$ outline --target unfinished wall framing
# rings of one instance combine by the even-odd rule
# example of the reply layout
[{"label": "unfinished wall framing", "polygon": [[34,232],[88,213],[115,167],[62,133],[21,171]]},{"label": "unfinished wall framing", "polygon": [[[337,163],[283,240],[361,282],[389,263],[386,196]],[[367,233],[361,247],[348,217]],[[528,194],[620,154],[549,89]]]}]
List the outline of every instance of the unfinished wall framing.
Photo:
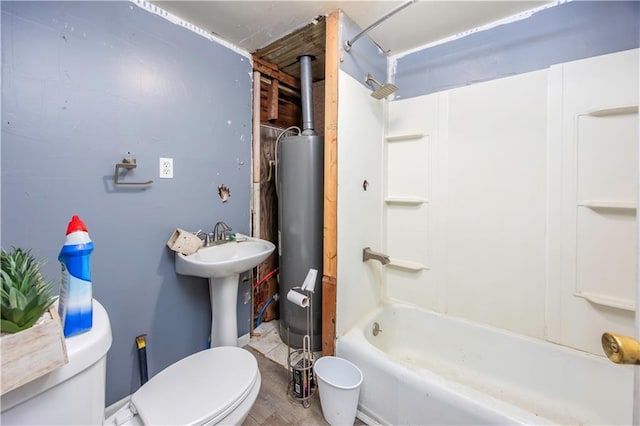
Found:
[{"label": "unfinished wall framing", "polygon": [[[325,33],[325,19],[321,16],[305,27],[255,52],[253,56],[254,79],[259,78],[259,110],[254,108],[254,135],[254,152],[259,152],[260,158],[255,164],[253,182],[254,189],[253,226],[255,235],[278,244],[277,199],[275,188],[275,143],[279,134],[288,127],[301,125],[300,69],[298,59],[302,55],[312,55],[313,94],[314,122],[315,129],[320,136],[325,133]],[[277,273],[265,278],[278,267],[278,257],[277,252],[258,267],[253,286],[253,314],[256,319],[265,304],[278,292]],[[278,303],[273,301],[265,310],[261,318],[262,322],[276,319],[278,314]],[[258,101],[257,95],[253,102]]]}]

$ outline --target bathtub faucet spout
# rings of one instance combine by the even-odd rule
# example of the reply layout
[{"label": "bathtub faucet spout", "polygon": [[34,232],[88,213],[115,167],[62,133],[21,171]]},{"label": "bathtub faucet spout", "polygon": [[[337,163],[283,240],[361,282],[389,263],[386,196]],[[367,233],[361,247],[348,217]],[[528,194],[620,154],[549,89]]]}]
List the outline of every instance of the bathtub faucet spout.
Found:
[{"label": "bathtub faucet spout", "polygon": [[368,247],[363,249],[363,254],[362,258],[364,262],[368,260],[374,260],[378,261],[383,265],[390,263],[390,261],[389,256],[381,253],[375,252],[370,249],[370,247]]}]

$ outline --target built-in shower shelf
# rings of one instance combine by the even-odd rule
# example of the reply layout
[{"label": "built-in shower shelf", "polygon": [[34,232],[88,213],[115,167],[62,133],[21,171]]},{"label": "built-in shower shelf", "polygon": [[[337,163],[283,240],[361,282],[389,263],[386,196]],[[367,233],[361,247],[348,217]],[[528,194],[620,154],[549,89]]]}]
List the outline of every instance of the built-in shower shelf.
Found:
[{"label": "built-in shower shelf", "polygon": [[585,299],[594,304],[615,308],[627,311],[634,312],[635,310],[635,304],[633,300],[606,295],[590,292],[585,292],[579,291],[574,293],[574,297],[575,296]]},{"label": "built-in shower shelf", "polygon": [[626,210],[633,213],[637,208],[636,203],[632,202],[618,201],[611,201],[591,200],[588,200],[578,203],[578,207],[585,207],[594,210],[602,210],[606,209],[615,210]]},{"label": "built-in shower shelf", "polygon": [[637,105],[633,106],[620,106],[601,109],[589,111],[584,115],[595,117],[604,117],[620,115],[634,114],[638,114],[639,109]]},{"label": "built-in shower shelf", "polygon": [[394,135],[386,136],[385,139],[388,142],[397,142],[402,141],[417,140],[422,138],[426,135],[423,133],[416,133],[412,134],[408,134]]},{"label": "built-in shower shelf", "polygon": [[418,197],[386,197],[383,201],[387,204],[406,205],[411,206],[424,204],[428,203],[428,200]]},{"label": "built-in shower shelf", "polygon": [[385,266],[389,267],[401,269],[411,271],[416,271],[416,272],[424,270],[429,270],[430,268],[420,263],[416,262],[398,259],[390,258],[390,262]]}]

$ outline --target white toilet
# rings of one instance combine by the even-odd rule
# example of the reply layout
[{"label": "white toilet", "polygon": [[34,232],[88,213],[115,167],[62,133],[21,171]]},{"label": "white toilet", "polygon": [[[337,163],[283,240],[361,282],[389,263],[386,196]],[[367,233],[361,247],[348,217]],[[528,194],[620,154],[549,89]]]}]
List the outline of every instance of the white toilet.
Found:
[{"label": "white toilet", "polygon": [[105,399],[106,355],[112,341],[111,330],[108,316],[102,305],[94,300],[93,305],[93,327],[91,331],[66,339],[69,363],[2,396],[0,421],[4,425],[93,425],[97,424],[114,425],[186,425],[241,424],[246,418],[257,397],[262,382],[255,357],[246,350],[235,347],[218,347],[199,352],[181,360],[157,374],[133,394],[129,402],[105,420]]}]

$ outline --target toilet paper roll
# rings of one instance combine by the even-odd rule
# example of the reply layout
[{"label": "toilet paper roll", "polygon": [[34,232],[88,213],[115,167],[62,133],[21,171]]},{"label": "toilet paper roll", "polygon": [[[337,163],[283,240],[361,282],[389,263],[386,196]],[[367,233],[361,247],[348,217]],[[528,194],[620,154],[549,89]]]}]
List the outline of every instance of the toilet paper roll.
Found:
[{"label": "toilet paper roll", "polygon": [[292,289],[287,294],[287,299],[291,302],[299,306],[304,308],[308,307],[309,303],[309,301],[308,297],[302,294],[297,292]]}]

